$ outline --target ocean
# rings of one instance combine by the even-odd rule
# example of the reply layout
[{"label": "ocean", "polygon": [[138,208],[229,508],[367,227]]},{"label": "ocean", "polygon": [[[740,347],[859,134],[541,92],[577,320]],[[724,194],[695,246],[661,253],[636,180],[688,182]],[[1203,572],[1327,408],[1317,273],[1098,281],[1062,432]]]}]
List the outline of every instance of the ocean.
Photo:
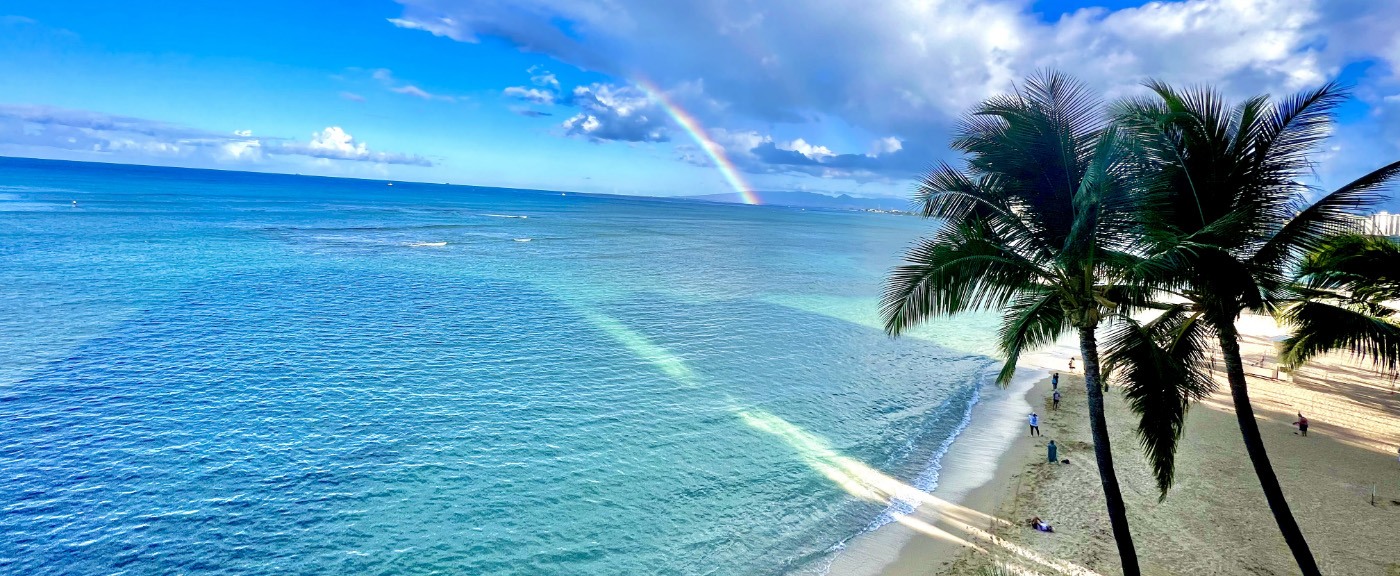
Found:
[{"label": "ocean", "polygon": [[938,461],[994,370],[992,322],[983,316],[939,323],[895,341],[881,333],[876,307],[882,276],[931,222],[904,216],[488,188],[0,158],[0,516],[0,574],[819,574],[847,540],[888,520],[901,506],[867,499],[831,476],[832,458],[858,462],[924,489],[937,483]]}]

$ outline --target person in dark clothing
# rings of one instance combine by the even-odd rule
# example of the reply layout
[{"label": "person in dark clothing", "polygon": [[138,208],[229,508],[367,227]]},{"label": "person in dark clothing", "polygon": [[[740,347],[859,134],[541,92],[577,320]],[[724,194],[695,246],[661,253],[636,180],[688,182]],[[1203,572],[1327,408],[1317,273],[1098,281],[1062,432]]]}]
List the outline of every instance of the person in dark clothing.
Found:
[{"label": "person in dark clothing", "polygon": [[1054,410],[1058,410],[1061,398],[1061,394],[1057,391],[1053,392],[1052,401],[1053,399],[1052,408]]},{"label": "person in dark clothing", "polygon": [[1058,390],[1059,373],[1057,372],[1052,375],[1052,390]]},{"label": "person in dark clothing", "polygon": [[1300,432],[1302,436],[1307,436],[1307,433],[1309,425],[1308,419],[1298,412],[1298,421],[1294,422],[1294,425],[1298,426]]},{"label": "person in dark clothing", "polygon": [[1047,446],[1047,455],[1049,463],[1057,463],[1057,446],[1052,439]]}]

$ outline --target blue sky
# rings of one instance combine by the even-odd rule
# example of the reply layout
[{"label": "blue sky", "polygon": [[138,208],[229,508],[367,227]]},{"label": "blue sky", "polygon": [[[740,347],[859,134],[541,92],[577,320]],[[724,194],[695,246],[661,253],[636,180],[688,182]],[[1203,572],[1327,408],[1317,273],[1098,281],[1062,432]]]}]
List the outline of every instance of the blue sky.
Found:
[{"label": "blue sky", "polygon": [[1387,0],[1195,0],[1168,2],[1038,0],[935,0],[886,2],[770,0],[434,0],[187,3],[48,0],[0,3],[0,155],[658,195],[730,192],[718,167],[662,103],[662,96],[693,118],[744,179],[758,190],[799,189],[873,196],[904,196],[920,169],[949,156],[946,140],[959,112],[1041,67],[1056,67],[1079,77],[1112,98],[1135,93],[1145,78],[1217,85],[1233,98],[1265,92],[1281,95],[1339,78],[1357,88],[1317,172],[1324,184],[1336,184],[1400,155],[1400,41],[1386,23],[1400,22],[1400,3]]}]

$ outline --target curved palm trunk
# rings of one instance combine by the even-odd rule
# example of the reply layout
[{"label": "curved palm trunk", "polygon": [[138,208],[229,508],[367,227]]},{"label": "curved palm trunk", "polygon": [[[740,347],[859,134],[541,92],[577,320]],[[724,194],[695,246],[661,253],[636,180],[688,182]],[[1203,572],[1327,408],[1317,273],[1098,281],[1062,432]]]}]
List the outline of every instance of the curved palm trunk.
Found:
[{"label": "curved palm trunk", "polygon": [[1111,525],[1120,556],[1123,574],[1127,576],[1139,576],[1140,570],[1126,515],[1126,510],[1114,469],[1105,415],[1103,390],[1100,384],[1099,360],[1094,327],[1080,328],[1080,344],[1088,402],[1091,431],[1096,459]]},{"label": "curved palm trunk", "polygon": [[1320,571],[1299,526],[1293,516],[1268,458],[1249,398],[1242,359],[1232,315],[1229,320],[1215,322],[1238,422],[1247,451],[1277,524],[1301,571],[1306,576],[1320,576]]}]

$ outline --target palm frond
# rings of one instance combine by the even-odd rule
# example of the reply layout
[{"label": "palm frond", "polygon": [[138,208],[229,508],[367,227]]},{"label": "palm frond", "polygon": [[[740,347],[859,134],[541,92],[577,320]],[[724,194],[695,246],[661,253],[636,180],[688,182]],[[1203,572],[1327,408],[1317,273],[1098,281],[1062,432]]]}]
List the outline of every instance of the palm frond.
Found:
[{"label": "palm frond", "polygon": [[1003,320],[998,334],[999,346],[1006,359],[996,381],[1003,388],[1010,383],[1020,356],[1023,351],[1035,349],[1053,343],[1056,338],[1072,328],[1064,309],[1062,297],[1057,290],[1036,286],[1018,293],[1009,305],[1003,309]]},{"label": "palm frond", "polygon": [[1268,163],[1289,172],[1308,166],[1306,154],[1314,150],[1331,133],[1335,110],[1349,97],[1347,91],[1334,81],[1314,90],[1296,94],[1275,104],[1271,115],[1258,135],[1254,152]]},{"label": "palm frond", "polygon": [[996,309],[1008,303],[1017,292],[1036,282],[1048,279],[1036,264],[998,242],[992,230],[982,221],[946,222],[935,237],[919,241],[906,255],[904,264],[895,268],[887,278],[880,308],[886,332],[893,336],[931,317],[981,309]]},{"label": "palm frond", "polygon": [[1348,300],[1376,302],[1400,301],[1400,245],[1389,238],[1359,234],[1343,234],[1326,239],[1318,249],[1308,253],[1297,268],[1297,282],[1307,289],[1343,293]]},{"label": "palm frond", "polygon": [[1285,308],[1279,317],[1293,328],[1292,334],[1282,343],[1281,360],[1287,366],[1297,368],[1317,355],[1336,350],[1345,350],[1357,357],[1369,359],[1375,365],[1394,371],[1400,366],[1400,325],[1391,320],[1348,307],[1317,300],[1297,302]]},{"label": "palm frond", "polygon": [[1251,258],[1251,264],[1272,273],[1269,278],[1270,285],[1276,288],[1284,282],[1285,265],[1289,259],[1299,257],[1303,252],[1318,250],[1327,238],[1347,231],[1353,223],[1354,213],[1385,200],[1382,191],[1400,175],[1400,160],[1376,170],[1353,181],[1318,200],[1287,221]]},{"label": "palm frond", "polygon": [[1151,462],[1161,497],[1165,498],[1174,480],[1174,457],[1190,404],[1208,395],[1214,388],[1214,382],[1204,370],[1204,358],[1210,347],[1210,330],[1199,314],[1179,305],[1166,310],[1154,320],[1144,323],[1125,317],[1121,318],[1110,331],[1105,357],[1116,382],[1124,391],[1130,406],[1139,417],[1137,433],[1141,445]]}]

